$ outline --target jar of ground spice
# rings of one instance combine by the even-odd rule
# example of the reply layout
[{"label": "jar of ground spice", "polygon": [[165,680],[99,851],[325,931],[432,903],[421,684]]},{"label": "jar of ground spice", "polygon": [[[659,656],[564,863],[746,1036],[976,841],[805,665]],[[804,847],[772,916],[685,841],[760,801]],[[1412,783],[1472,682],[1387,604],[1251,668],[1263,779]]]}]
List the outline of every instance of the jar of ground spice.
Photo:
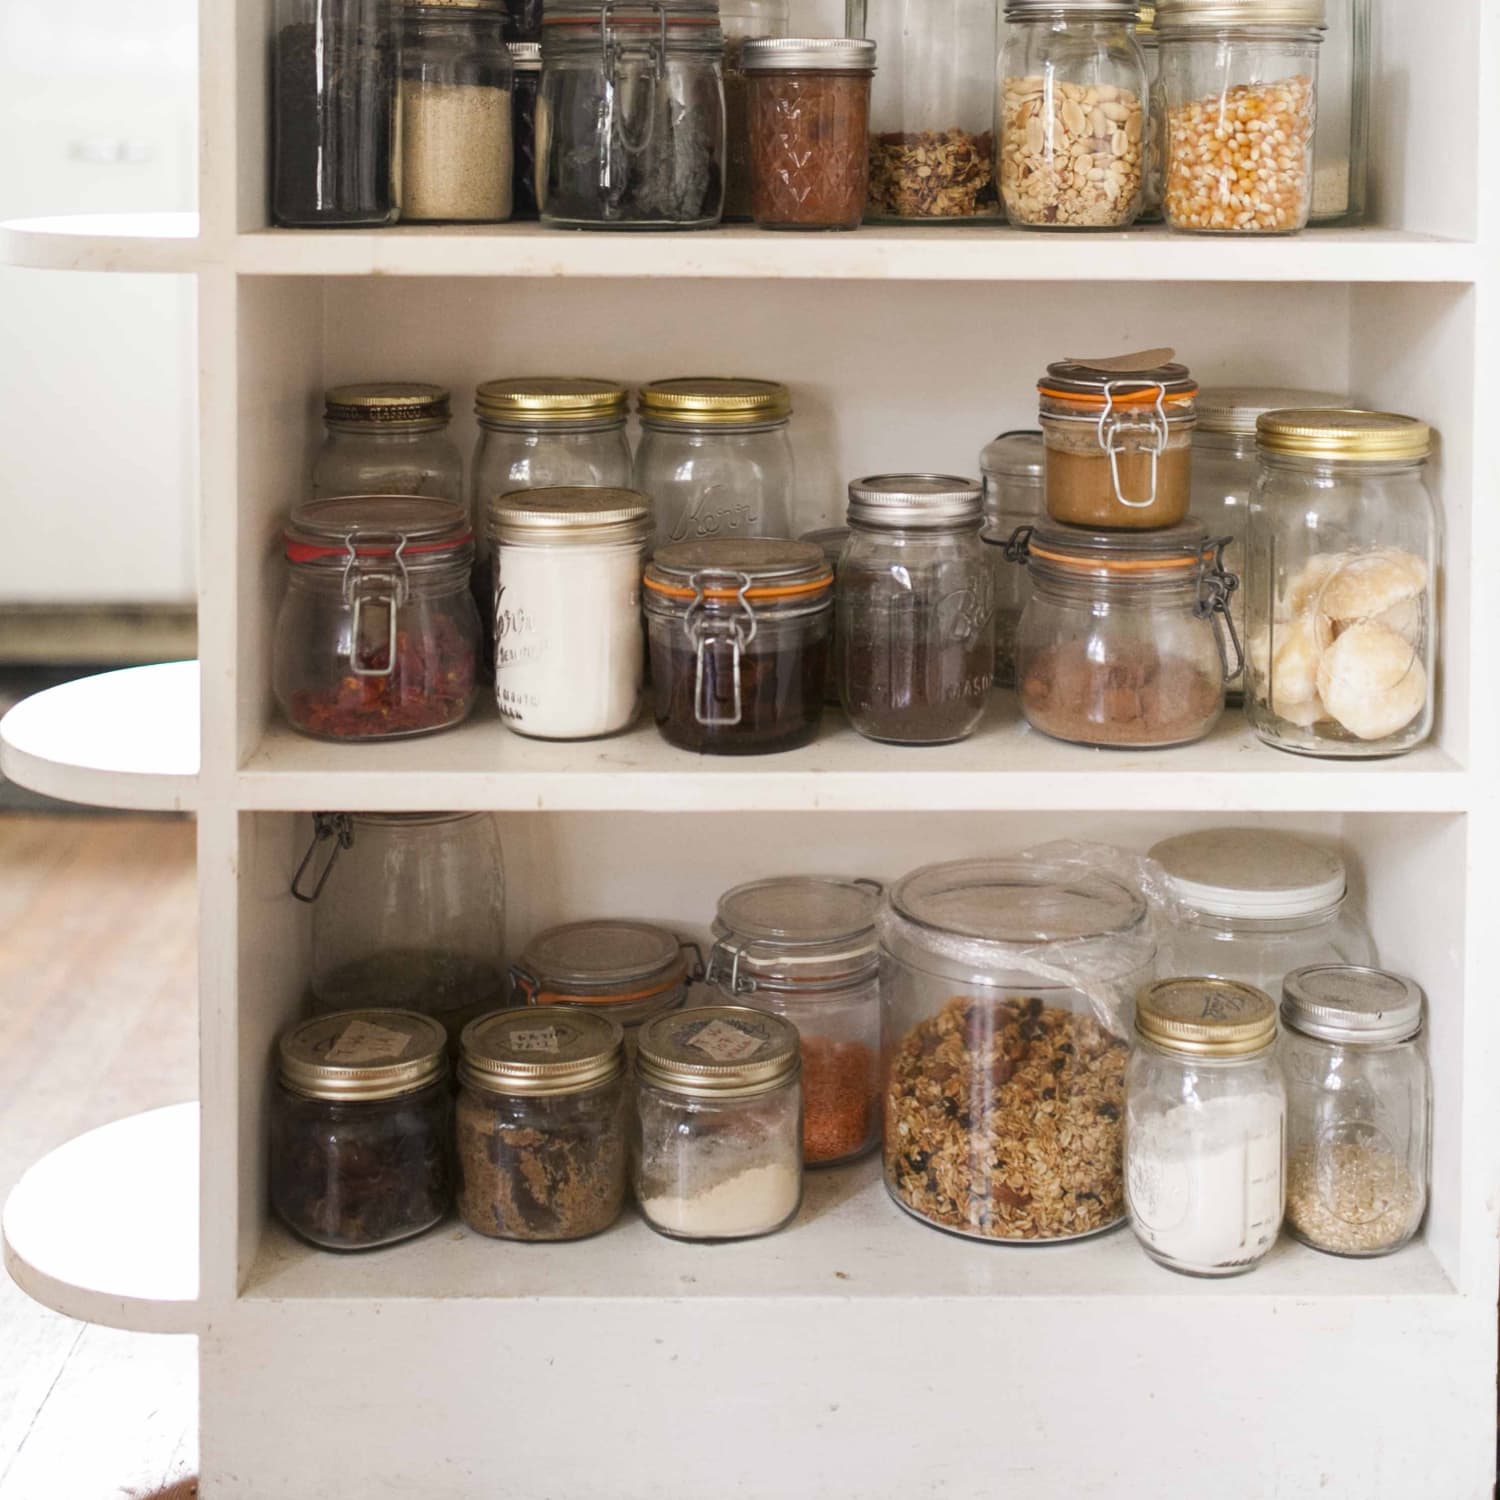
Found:
[{"label": "jar of ground spice", "polygon": [[752,214],[758,226],[771,229],[854,229],[860,224],[865,209],[869,174],[867,139],[871,80],[875,69],[875,42],[857,39],[803,38],[749,41],[744,47],[742,63],[748,84],[748,132]]},{"label": "jar of ground spice", "polygon": [[808,1167],[848,1162],[874,1148],[879,1136],[880,1044],[879,958],[874,926],[881,887],[878,882],[816,877],[788,877],[752,882],[729,891],[719,902],[707,979],[730,1001],[783,1016],[797,1027],[800,1037],[804,1107],[803,1160]]},{"label": "jar of ground spice", "polygon": [[492,1013],[471,1023],[463,1034],[456,1116],[458,1211],[465,1223],[477,1232],[497,1238],[528,1241],[564,1241],[584,1238],[608,1228],[620,1214],[626,1192],[627,1162],[623,1033],[609,1018],[573,1007],[557,1007],[544,1014],[526,1007]]},{"label": "jar of ground spice", "polygon": [[1197,386],[1184,366],[1172,362],[1174,350],[1157,349],[1117,357],[1067,360],[1052,364],[1039,384],[1041,425],[1046,445],[1046,506],[1051,519],[1068,525],[1101,529],[1158,530],[1180,524],[1188,514],[1191,480],[1191,447]]}]

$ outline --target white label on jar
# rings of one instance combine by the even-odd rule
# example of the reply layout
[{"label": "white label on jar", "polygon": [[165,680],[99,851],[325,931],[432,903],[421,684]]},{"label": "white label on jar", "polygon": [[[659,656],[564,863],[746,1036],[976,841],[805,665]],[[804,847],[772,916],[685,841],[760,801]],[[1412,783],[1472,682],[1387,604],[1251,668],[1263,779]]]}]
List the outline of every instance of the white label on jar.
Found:
[{"label": "white label on jar", "polygon": [[559,1040],[555,1028],[549,1026],[540,1028],[511,1031],[507,1039],[509,1048],[512,1052],[557,1054],[559,1050]]},{"label": "white label on jar", "polygon": [[765,1040],[717,1018],[699,1031],[689,1044],[720,1063],[736,1062],[747,1059],[763,1049],[766,1044]]},{"label": "white label on jar", "polygon": [[408,1034],[362,1020],[350,1023],[338,1037],[329,1051],[326,1059],[329,1063],[359,1065],[379,1061],[393,1060],[403,1056],[412,1039]]}]

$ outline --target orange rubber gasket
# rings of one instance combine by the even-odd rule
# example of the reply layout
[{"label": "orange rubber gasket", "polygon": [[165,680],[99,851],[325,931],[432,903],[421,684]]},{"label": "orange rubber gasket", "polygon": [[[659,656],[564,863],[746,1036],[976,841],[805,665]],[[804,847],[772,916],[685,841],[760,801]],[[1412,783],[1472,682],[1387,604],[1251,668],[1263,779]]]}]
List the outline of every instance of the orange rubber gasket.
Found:
[{"label": "orange rubber gasket", "polygon": [[1123,573],[1194,567],[1201,566],[1208,558],[1208,551],[1198,556],[1127,559],[1082,558],[1074,554],[1051,552],[1032,543],[1027,548],[1029,556],[1065,566],[1083,569],[1092,569]]},{"label": "orange rubber gasket", "polygon": [[669,993],[683,982],[686,977],[685,971],[668,982],[657,987],[628,993],[591,996],[563,994],[547,991],[538,991],[532,998],[530,1003],[539,1006],[577,1004],[594,1005],[621,1005],[652,998]]},{"label": "orange rubber gasket", "polygon": [[[833,581],[830,574],[809,583],[771,587],[746,589],[744,596],[747,602],[769,601],[807,596],[828,589]],[[692,588],[682,588],[649,579],[644,579],[644,588],[669,598],[692,600],[699,596],[700,591]],[[737,600],[740,596],[739,589],[704,589],[701,596],[706,600],[725,602]]]},{"label": "orange rubber gasket", "polygon": [[1166,405],[1182,404],[1193,400],[1199,392],[1195,385],[1191,391],[1179,391],[1161,394],[1154,385],[1139,391],[1113,395],[1112,400],[1103,394],[1096,395],[1058,390],[1039,384],[1038,389],[1040,395],[1048,398],[1084,406],[1096,406],[1101,408],[1111,403],[1114,407],[1147,405],[1154,406],[1159,396]]}]

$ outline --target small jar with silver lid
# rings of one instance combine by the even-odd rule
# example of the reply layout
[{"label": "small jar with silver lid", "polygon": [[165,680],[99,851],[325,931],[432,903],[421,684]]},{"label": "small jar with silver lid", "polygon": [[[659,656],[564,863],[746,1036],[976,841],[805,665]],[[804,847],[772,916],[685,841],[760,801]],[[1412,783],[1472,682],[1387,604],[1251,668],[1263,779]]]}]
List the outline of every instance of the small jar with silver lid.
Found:
[{"label": "small jar with silver lid", "polygon": [[1171,1270],[1207,1277],[1232,1276],[1252,1269],[1274,1245],[1283,1219],[1286,1095],[1276,1057],[1277,1012],[1271,996],[1251,986],[1204,977],[1161,980],[1143,990],[1136,1003],[1136,1039],[1126,1073],[1125,1188],[1131,1228],[1148,1255]]},{"label": "small jar with silver lid", "polygon": [[946,744],[970,736],[982,718],[994,677],[993,571],[980,537],[983,520],[981,485],[971,479],[935,474],[891,474],[857,480],[849,486],[850,539],[840,564],[837,608],[841,653],[840,698],[854,728],[869,739],[904,744]]},{"label": "small jar with silver lid", "polygon": [[[988,541],[1004,543],[1021,527],[1033,525],[1044,511],[1045,451],[1043,436],[1039,430],[1012,430],[997,437],[980,454],[985,513],[984,536]],[[1009,566],[1001,553],[992,558],[996,644],[995,685],[1007,688],[1016,688],[1015,647],[1022,612],[1031,593],[1030,576],[1026,569]]]},{"label": "small jar with silver lid", "polygon": [[327,497],[379,494],[428,496],[464,504],[462,456],[447,434],[451,418],[450,393],[445,387],[409,382],[383,382],[337,386],[326,391],[323,421],[326,435],[312,466],[312,496]]},{"label": "small jar with silver lid", "polygon": [[616,1221],[623,1207],[627,1182],[626,1095],[623,1032],[610,1018],[569,1005],[542,1012],[526,1007],[499,1011],[471,1022],[463,1034],[456,1119],[458,1211],[464,1222],[477,1232],[496,1238],[534,1242],[579,1240],[603,1231]]},{"label": "small jar with silver lid", "polygon": [[1391,1253],[1412,1240],[1425,1216],[1430,1171],[1431,1073],[1422,1040],[1424,999],[1421,988],[1409,978],[1368,967],[1323,964],[1289,973],[1283,986],[1281,1058],[1288,1096],[1287,1225],[1295,1237],[1316,1249],[1345,1256],[1370,1257]]},{"label": "small jar with silver lid", "polygon": [[766,1012],[733,1006],[711,1006],[658,1017],[640,1032],[636,1066],[638,1127],[633,1162],[635,1194],[647,1223],[661,1234],[685,1240],[721,1242],[773,1233],[793,1220],[801,1203],[803,1159],[799,1037],[792,1023]]},{"label": "small jar with silver lid", "polygon": [[446,1031],[436,1019],[403,1010],[371,1009],[333,1013],[291,1026],[279,1040],[270,1109],[270,1195],[275,1214],[298,1236],[324,1249],[359,1250],[392,1244],[424,1232],[444,1217],[452,1202],[450,1090]]}]

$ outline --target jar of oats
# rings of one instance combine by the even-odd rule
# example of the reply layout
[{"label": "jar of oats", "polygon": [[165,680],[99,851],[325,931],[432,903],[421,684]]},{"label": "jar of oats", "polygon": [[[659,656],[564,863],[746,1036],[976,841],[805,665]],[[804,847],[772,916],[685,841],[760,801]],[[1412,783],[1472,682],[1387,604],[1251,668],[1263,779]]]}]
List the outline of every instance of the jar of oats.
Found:
[{"label": "jar of oats", "polygon": [[1302,230],[1311,210],[1318,51],[1324,28],[1324,0],[1161,0],[1156,16],[1167,117],[1167,157],[1164,196],[1165,216],[1170,228],[1207,233],[1280,234]]}]

